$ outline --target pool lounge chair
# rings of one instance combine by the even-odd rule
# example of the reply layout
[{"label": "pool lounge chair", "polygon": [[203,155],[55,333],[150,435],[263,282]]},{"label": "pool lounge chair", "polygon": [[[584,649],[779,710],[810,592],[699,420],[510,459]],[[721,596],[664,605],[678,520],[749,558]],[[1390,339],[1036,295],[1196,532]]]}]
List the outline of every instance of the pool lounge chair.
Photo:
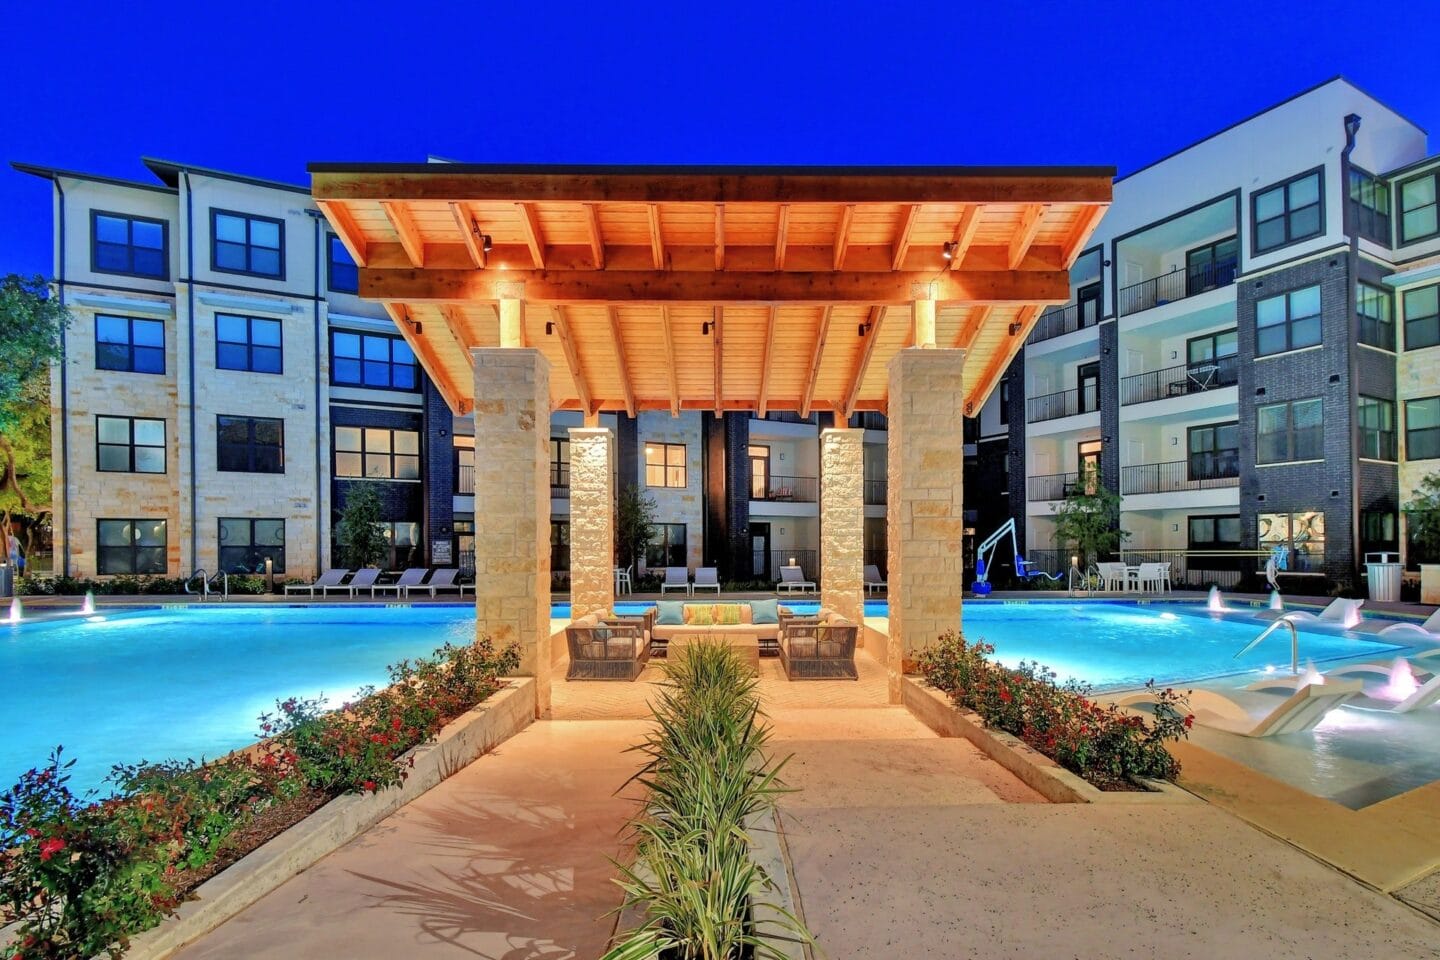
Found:
[{"label": "pool lounge chair", "polygon": [[377,592],[386,592],[393,591],[397,596],[403,596],[408,588],[420,585],[429,571],[423,568],[409,568],[405,570],[397,581],[387,584],[376,584],[371,588],[372,596]]},{"label": "pool lounge chair", "polygon": [[720,590],[717,568],[709,567],[701,567],[696,570],[691,590],[692,595],[697,591],[704,589],[713,589],[718,597]]},{"label": "pool lounge chair", "polygon": [[1406,696],[1398,700],[1377,696],[1380,690],[1367,689],[1364,694],[1351,702],[1352,706],[1364,709],[1403,713],[1440,703],[1440,648],[1408,653],[1389,661],[1377,661],[1339,666],[1326,673],[1325,678],[1347,678],[1354,677],[1381,681],[1382,688],[1390,683],[1401,660],[1407,662],[1416,681],[1416,688]]},{"label": "pool lounge chair", "polygon": [[888,586],[884,579],[880,575],[877,565],[865,565],[863,575],[865,592],[868,593],[873,590],[878,591],[883,589],[888,591]]},{"label": "pool lounge chair", "polygon": [[381,572],[378,568],[363,568],[355,572],[349,583],[325,585],[322,589],[322,593],[328,595],[330,591],[347,592],[352,598],[357,596],[359,590],[370,590],[373,597],[373,589]]},{"label": "pool lounge chair", "polygon": [[428,592],[433,599],[441,591],[453,591],[463,596],[465,586],[455,581],[459,573],[458,568],[441,568],[434,571],[428,582],[407,587],[404,594],[407,598],[412,592]]},{"label": "pool lounge chair", "polygon": [[304,591],[313,597],[318,589],[322,591],[332,586],[338,586],[350,573],[349,569],[339,568],[327,570],[311,584],[288,584],[284,587],[286,595],[296,592]]},{"label": "pool lounge chair", "polygon": [[663,581],[661,586],[662,595],[670,590],[680,590],[690,595],[692,590],[687,567],[666,567]]},{"label": "pool lounge chair", "polygon": [[[1237,735],[1256,738],[1302,732],[1312,729],[1332,710],[1363,694],[1363,683],[1358,680],[1333,680],[1328,682],[1306,683],[1296,691],[1239,690],[1222,693],[1202,689],[1192,690],[1188,695],[1190,711],[1201,725]],[[1120,706],[1139,706],[1155,703],[1156,691],[1150,690],[1123,695],[1114,701]]]},{"label": "pool lounge chair", "polygon": [[1382,636],[1394,634],[1419,634],[1424,640],[1440,640],[1440,609],[1436,609],[1424,622],[1419,624],[1408,621],[1390,621],[1375,619],[1365,619],[1352,628],[1355,632],[1375,636]]},{"label": "pool lounge chair", "polygon": [[801,567],[797,566],[780,566],[781,579],[777,584],[777,593],[814,592],[817,585],[812,581],[806,580]]},{"label": "pool lounge chair", "polygon": [[1350,628],[1362,622],[1361,607],[1366,602],[1362,599],[1353,599],[1335,598],[1318,615],[1306,610],[1269,610],[1257,611],[1250,614],[1254,619],[1271,621],[1286,618],[1298,621],[1302,620],[1312,622],[1337,625]]}]

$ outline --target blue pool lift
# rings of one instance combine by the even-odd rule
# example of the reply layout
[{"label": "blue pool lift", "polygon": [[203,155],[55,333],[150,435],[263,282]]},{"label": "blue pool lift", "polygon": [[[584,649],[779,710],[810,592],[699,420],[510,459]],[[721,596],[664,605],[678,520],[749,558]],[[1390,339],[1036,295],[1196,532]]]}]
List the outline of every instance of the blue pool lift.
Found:
[{"label": "blue pool lift", "polygon": [[1063,578],[1063,573],[1051,574],[1042,570],[1034,569],[1019,551],[1016,536],[1016,525],[1013,516],[980,544],[976,552],[976,580],[972,587],[972,592],[978,596],[988,596],[993,588],[988,579],[990,560],[996,547],[1008,536],[1011,544],[1016,575],[1023,581],[1028,581],[1038,577],[1044,577],[1052,581],[1057,581]]}]

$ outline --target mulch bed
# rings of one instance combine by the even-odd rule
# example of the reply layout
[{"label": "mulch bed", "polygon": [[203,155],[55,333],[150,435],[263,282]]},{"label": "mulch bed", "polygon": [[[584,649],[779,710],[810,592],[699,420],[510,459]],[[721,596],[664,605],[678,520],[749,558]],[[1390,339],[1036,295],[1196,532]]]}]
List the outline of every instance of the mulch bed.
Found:
[{"label": "mulch bed", "polygon": [[189,899],[200,885],[304,819],[337,796],[314,788],[307,790],[288,800],[274,803],[228,837],[215,858],[201,867],[182,871],[172,878],[177,896],[182,899]]}]

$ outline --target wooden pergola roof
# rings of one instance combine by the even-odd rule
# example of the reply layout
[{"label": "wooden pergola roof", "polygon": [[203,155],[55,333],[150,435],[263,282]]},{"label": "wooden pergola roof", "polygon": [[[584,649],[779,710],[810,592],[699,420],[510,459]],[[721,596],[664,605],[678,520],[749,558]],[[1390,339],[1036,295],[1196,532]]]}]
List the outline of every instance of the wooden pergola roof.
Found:
[{"label": "wooden pergola roof", "polygon": [[540,349],[551,362],[554,408],[617,411],[661,410],[852,411],[887,409],[887,363],[900,348],[915,344],[914,302],[934,300],[934,346],[965,348],[966,411],[978,412],[1044,306],[1068,300],[1068,270],[1109,205],[1112,168],[885,168],[505,167],[447,164],[311,165],[313,195],[360,268],[360,295],[382,302],[453,409],[463,413],[474,405],[470,348],[501,345],[500,302],[524,300],[519,344]]}]

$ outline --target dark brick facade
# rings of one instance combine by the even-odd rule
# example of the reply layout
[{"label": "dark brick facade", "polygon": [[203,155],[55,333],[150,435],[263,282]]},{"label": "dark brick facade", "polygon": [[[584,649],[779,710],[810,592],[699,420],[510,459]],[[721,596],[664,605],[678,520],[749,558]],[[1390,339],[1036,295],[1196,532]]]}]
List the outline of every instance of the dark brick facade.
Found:
[{"label": "dark brick facade", "polygon": [[1120,446],[1119,442],[1120,386],[1118,336],[1119,328],[1118,321],[1107,321],[1100,324],[1098,329],[1100,374],[1099,394],[1101,430],[1100,481],[1107,489],[1118,493],[1120,489]]},{"label": "dark brick facade", "polygon": [[[439,392],[427,378],[425,382],[422,442],[422,476],[423,480],[425,556],[427,563],[432,561],[432,545],[439,540],[449,543],[453,552],[453,498],[457,485],[457,460],[452,433],[453,417],[447,404]],[[458,558],[452,556],[451,563],[458,562]]]},{"label": "dark brick facade", "polygon": [[702,436],[704,471],[705,523],[703,555],[708,565],[716,566],[721,579],[739,579],[746,576],[750,554],[749,517],[750,468],[748,455],[750,414],[746,412],[730,412],[717,417],[707,411],[702,416]]},{"label": "dark brick facade", "polygon": [[[422,522],[425,518],[425,487],[423,483],[344,479],[332,477],[332,501],[331,528],[333,532],[350,489],[362,483],[376,492],[381,502],[382,520]],[[386,408],[374,408],[332,404],[330,411],[332,428],[340,426],[379,427],[422,432],[422,477],[426,464],[427,438],[423,435],[425,417],[421,411],[409,412]],[[332,542],[332,562],[335,555],[335,546]],[[333,433],[330,441],[333,452]],[[450,488],[453,492],[453,479]]]}]

